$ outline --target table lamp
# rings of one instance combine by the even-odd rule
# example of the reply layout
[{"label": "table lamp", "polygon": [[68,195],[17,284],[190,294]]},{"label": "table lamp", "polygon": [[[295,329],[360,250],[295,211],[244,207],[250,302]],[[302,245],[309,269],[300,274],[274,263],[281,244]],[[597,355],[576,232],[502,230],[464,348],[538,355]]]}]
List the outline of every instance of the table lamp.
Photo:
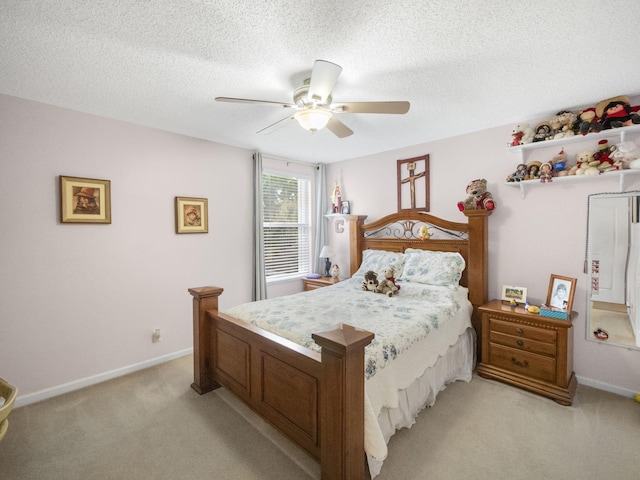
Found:
[{"label": "table lamp", "polygon": [[319,258],[325,258],[325,271],[324,276],[326,277],[330,276],[330,272],[331,264],[329,258],[334,256],[335,255],[333,250],[331,246],[325,245],[322,249],[319,255]]}]

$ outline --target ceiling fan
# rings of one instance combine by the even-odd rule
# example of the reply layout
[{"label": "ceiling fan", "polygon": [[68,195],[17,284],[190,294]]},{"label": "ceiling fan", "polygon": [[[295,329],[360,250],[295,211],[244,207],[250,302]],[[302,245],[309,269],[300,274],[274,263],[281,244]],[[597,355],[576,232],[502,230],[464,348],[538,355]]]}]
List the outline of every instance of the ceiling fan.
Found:
[{"label": "ceiling fan", "polygon": [[286,124],[290,120],[295,119],[304,129],[314,132],[326,127],[340,139],[352,135],[353,131],[333,114],[352,113],[402,114],[407,113],[410,107],[410,103],[406,101],[360,102],[333,102],[331,93],[343,68],[338,65],[324,60],[315,60],[311,76],[302,83],[304,84],[293,91],[293,103],[283,103],[271,101],[224,97],[217,97],[215,101],[226,102],[261,104],[270,105],[293,110],[292,114],[257,132],[259,134],[270,133]]}]

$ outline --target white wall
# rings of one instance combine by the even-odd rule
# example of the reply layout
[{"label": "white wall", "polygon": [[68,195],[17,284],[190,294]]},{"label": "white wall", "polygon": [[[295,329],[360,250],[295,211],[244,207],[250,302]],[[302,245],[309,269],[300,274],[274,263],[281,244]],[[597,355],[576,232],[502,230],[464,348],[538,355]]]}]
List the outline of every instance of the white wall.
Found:
[{"label": "white wall", "polygon": [[[521,198],[519,190],[505,185],[505,179],[520,161],[519,156],[507,151],[505,147],[511,139],[511,125],[329,165],[327,169],[327,179],[332,186],[334,179],[339,179],[344,200],[350,200],[352,214],[368,214],[368,222],[397,211],[396,160],[430,154],[431,213],[453,221],[465,222],[467,218],[457,210],[457,202],[466,198],[465,187],[474,178],[486,178],[497,205],[496,209],[489,219],[489,262],[490,296],[499,298],[502,285],[509,284],[527,287],[529,296],[535,304],[545,301],[550,275],[555,274],[578,279],[573,308],[579,314],[574,323],[574,371],[583,382],[613,390],[625,394],[640,392],[640,352],[585,340],[587,277],[583,272],[585,253],[587,198],[590,193],[618,191],[618,178],[604,176],[572,182],[538,185],[527,190],[525,199]],[[339,251],[335,260],[343,272],[348,271],[348,233],[336,234],[331,227],[330,241]],[[573,161],[576,152],[595,147],[596,141],[565,146],[566,152]],[[558,151],[557,146],[534,152],[534,157],[527,160],[550,160]],[[630,191],[640,189],[640,175],[625,183]]]},{"label": "white wall", "polygon": [[[251,288],[252,152],[0,95],[0,290],[0,375],[20,387],[20,397],[38,399],[41,392],[65,388],[184,352],[192,347],[191,300],[188,287],[218,284],[226,289],[220,300],[223,310],[251,299]],[[371,221],[397,210],[396,183],[396,160],[430,153],[432,213],[456,221],[466,220],[455,205],[465,197],[464,187],[472,178],[487,177],[498,207],[490,219],[490,294],[497,297],[503,284],[526,286],[533,301],[545,299],[550,273],[578,278],[574,309],[580,314],[575,322],[575,370],[580,378],[625,391],[640,392],[640,352],[585,341],[586,277],[583,272],[587,194],[618,190],[616,178],[532,187],[523,201],[518,190],[503,185],[504,178],[512,172],[519,159],[506,151],[511,125],[327,166],[328,190],[338,178],[344,199],[351,202],[352,213],[369,215]],[[59,174],[112,180],[112,225],[72,225],[59,223]],[[209,234],[176,235],[174,228],[174,196],[209,198]],[[348,233],[336,234],[330,221],[330,238],[343,276],[348,274]],[[151,330],[162,328],[162,342],[151,344]],[[280,293],[292,289],[292,284],[273,287]],[[637,178],[627,188],[640,189]]]},{"label": "white wall", "polygon": [[[0,95],[0,376],[17,385],[23,398],[46,390],[80,382],[188,350],[192,347],[192,299],[187,288],[216,284],[226,289],[220,303],[224,309],[251,299],[252,191],[252,152],[244,150]],[[60,224],[58,175],[66,175],[111,180],[112,225]],[[209,201],[209,234],[175,234],[174,196],[206,197]],[[160,327],[163,340],[151,343],[151,331]]]}]

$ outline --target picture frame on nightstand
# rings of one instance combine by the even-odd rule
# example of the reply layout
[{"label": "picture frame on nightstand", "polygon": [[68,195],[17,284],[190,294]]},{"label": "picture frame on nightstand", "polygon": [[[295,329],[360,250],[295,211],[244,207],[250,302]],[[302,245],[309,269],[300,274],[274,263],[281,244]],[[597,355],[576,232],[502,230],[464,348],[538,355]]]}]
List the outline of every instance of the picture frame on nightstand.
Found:
[{"label": "picture frame on nightstand", "polygon": [[522,304],[526,303],[527,297],[527,288],[523,287],[507,285],[503,285],[501,298],[503,301],[510,302],[514,301]]},{"label": "picture frame on nightstand", "polygon": [[550,277],[548,292],[546,302],[546,306],[561,310],[567,312],[571,312],[575,291],[577,280],[574,278],[566,277],[553,274]]}]

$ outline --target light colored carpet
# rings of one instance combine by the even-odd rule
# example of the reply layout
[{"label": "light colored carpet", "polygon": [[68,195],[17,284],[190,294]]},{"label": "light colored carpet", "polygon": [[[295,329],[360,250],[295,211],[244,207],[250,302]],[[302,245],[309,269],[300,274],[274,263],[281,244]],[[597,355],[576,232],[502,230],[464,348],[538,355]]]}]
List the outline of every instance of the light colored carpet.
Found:
[{"label": "light colored carpet", "polygon": [[[192,377],[192,357],[188,356],[146,370],[15,410],[11,413],[8,435],[0,444],[0,478],[4,480],[43,479],[87,480],[116,479],[255,479],[302,480],[319,478],[319,469],[316,463],[222,389],[201,397],[189,387]],[[456,382],[440,394],[434,407],[423,411],[412,428],[399,431],[390,441],[388,456],[378,480],[432,480],[485,479],[497,480],[580,479],[636,480],[640,475],[640,405],[631,399],[579,385],[573,407],[563,407],[548,399],[496,382],[474,377],[470,383]]]}]

